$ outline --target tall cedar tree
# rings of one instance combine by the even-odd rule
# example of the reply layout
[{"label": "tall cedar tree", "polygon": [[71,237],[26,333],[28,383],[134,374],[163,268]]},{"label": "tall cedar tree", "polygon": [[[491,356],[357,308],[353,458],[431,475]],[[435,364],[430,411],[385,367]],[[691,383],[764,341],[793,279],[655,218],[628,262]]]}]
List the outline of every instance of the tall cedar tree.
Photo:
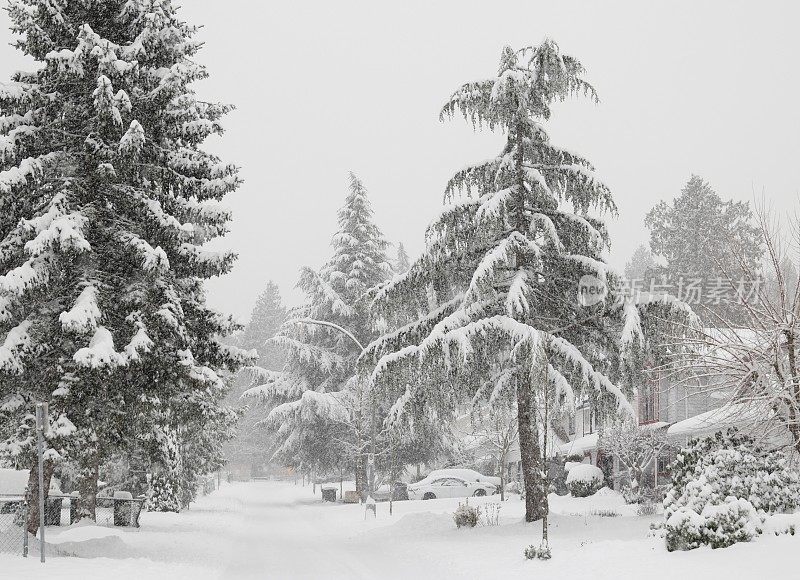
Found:
[{"label": "tall cedar tree", "polygon": [[[583,69],[577,60],[560,52],[556,43],[547,39],[541,45],[520,50],[503,49],[497,77],[466,84],[454,93],[440,114],[446,120],[460,113],[475,126],[504,131],[508,139],[498,157],[458,172],[447,185],[445,199],[449,204],[428,229],[426,250],[405,275],[397,276],[375,294],[376,307],[387,316],[402,309],[418,313],[415,320],[371,344],[362,360],[365,366],[376,364],[371,383],[393,386],[398,394],[395,418],[409,409],[436,409],[453,414],[462,402],[516,403],[526,499],[526,520],[542,518],[547,508],[542,465],[543,405],[550,405],[549,417],[574,408],[576,394],[611,412],[633,413],[626,397],[643,342],[641,307],[616,295],[617,277],[609,270],[600,254],[610,243],[603,222],[590,214],[616,211],[608,188],[595,178],[589,161],[551,143],[541,121],[550,118],[552,103],[579,92],[595,98],[595,90],[581,78]],[[606,300],[583,307],[577,299],[580,278],[593,275],[610,290]],[[664,297],[654,309],[685,312],[675,301]]]},{"label": "tall cedar tree", "polygon": [[332,239],[333,258],[318,272],[306,267],[302,270],[298,286],[307,296],[305,304],[290,311],[289,318],[273,341],[287,349],[287,362],[281,374],[263,373],[255,378],[265,383],[250,390],[247,394],[282,402],[267,416],[266,423],[276,429],[279,441],[276,458],[295,467],[325,471],[341,469],[344,455],[354,455],[346,467],[355,468],[360,491],[364,484],[364,441],[367,435],[366,399],[360,382],[355,375],[355,363],[362,351],[351,338],[336,328],[305,323],[306,318],[333,324],[350,333],[364,346],[377,336],[375,322],[364,298],[368,289],[386,280],[391,270],[385,253],[388,244],[373,220],[373,212],[365,188],[360,180],[350,173],[350,192],[338,214],[339,230]]},{"label": "tall cedar tree", "polygon": [[199,148],[208,135],[223,133],[219,120],[231,107],[197,99],[191,84],[207,77],[206,70],[194,60],[202,44],[194,38],[198,29],[181,21],[171,0],[11,0],[9,10],[19,49],[40,65],[34,72],[17,72],[10,83],[0,85],[0,325],[3,346],[0,356],[0,420],[14,422],[16,431],[2,443],[2,451],[24,464],[33,464],[33,404],[48,400],[55,429],[48,443],[50,464],[59,455],[80,465],[81,514],[93,517],[98,465],[114,451],[126,448],[143,453],[152,475],[153,509],[177,509],[193,496],[198,474],[219,466],[221,445],[236,415],[219,404],[227,389],[218,371],[235,369],[244,360],[241,352],[222,346],[217,339],[235,329],[233,321],[206,307],[202,280],[228,272],[236,256],[203,250],[204,243],[225,233],[230,216],[219,201],[240,184],[236,168]]}]

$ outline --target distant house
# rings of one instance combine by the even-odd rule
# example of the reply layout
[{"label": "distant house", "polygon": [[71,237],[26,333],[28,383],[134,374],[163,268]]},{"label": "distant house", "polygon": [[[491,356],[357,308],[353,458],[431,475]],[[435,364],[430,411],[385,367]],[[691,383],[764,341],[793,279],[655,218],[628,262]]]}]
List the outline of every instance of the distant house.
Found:
[{"label": "distant house", "polygon": [[[666,429],[668,445],[648,467],[645,474],[645,484],[656,486],[667,482],[669,465],[675,458],[676,452],[691,438],[709,435],[735,426],[745,428],[761,421],[770,411],[752,403],[730,403],[730,393],[715,387],[715,378],[695,367],[693,375],[680,375],[673,371],[663,370],[650,363],[646,369],[644,382],[636,389],[632,403],[638,424],[644,429]],[[575,413],[564,417],[553,426],[549,434],[547,456],[582,461],[598,466],[605,472],[608,484],[618,489],[627,482],[627,474],[615,458],[605,456],[598,448],[599,432],[603,426],[604,414],[587,398],[577,402]],[[510,449],[504,466],[507,481],[522,481],[519,445],[515,443]],[[476,459],[490,455],[493,449],[485,443],[466,438],[467,447],[472,450]],[[753,331],[746,329],[733,329],[737,340],[753,340]],[[460,419],[466,431],[466,415]],[[731,332],[706,329],[708,333]]]}]

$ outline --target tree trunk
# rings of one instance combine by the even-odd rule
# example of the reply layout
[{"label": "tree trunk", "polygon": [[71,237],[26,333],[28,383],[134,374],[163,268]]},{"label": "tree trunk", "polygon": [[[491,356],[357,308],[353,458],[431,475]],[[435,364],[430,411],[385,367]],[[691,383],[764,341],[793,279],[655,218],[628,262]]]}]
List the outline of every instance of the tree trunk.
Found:
[{"label": "tree trunk", "polygon": [[500,496],[501,502],[505,502],[505,493],[506,477],[505,479],[506,470],[505,466],[506,462],[506,453],[501,453],[499,470],[500,482]]},{"label": "tree trunk", "polygon": [[87,519],[96,521],[96,512],[100,462],[98,452],[90,452],[85,455],[77,485],[79,494],[77,516],[78,520]]},{"label": "tree trunk", "polygon": [[543,496],[540,444],[538,438],[538,429],[535,421],[532,397],[529,385],[518,385],[517,392],[518,427],[522,469],[524,481],[526,509],[525,518],[527,522],[532,522],[542,518],[546,508],[546,500]]},{"label": "tree trunk", "polygon": [[356,491],[361,499],[362,503],[366,501],[367,485],[367,459],[366,454],[361,453],[357,458],[357,462],[355,470],[355,475]]},{"label": "tree trunk", "polygon": [[[34,467],[30,468],[26,497],[26,501],[28,509],[27,532],[34,535],[38,532],[40,523],[39,502],[38,465],[38,461],[34,461]],[[45,504],[47,501],[49,488],[55,466],[52,460],[44,460],[43,477]]]}]

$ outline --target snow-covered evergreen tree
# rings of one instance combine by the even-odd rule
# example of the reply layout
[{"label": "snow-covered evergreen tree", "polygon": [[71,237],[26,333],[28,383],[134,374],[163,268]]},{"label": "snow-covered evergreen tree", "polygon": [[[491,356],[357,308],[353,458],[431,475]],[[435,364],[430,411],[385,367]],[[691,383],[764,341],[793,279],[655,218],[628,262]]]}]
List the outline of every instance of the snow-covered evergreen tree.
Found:
[{"label": "snow-covered evergreen tree", "polygon": [[399,243],[397,249],[397,255],[395,261],[394,268],[394,272],[398,274],[402,274],[408,271],[411,266],[410,258],[404,247],[403,243]]},{"label": "snow-covered evergreen tree", "polygon": [[238,338],[237,345],[246,350],[256,350],[258,354],[257,364],[262,367],[275,370],[281,368],[283,364],[282,356],[278,348],[268,342],[278,331],[286,318],[287,312],[286,308],[283,304],[279,289],[276,283],[270,279],[258,297],[249,321]]},{"label": "snow-covered evergreen tree", "polygon": [[194,38],[197,28],[181,21],[171,0],[83,0],[77,1],[11,0],[9,10],[20,50],[40,63],[36,71],[16,73],[11,83],[0,84],[0,334],[4,345],[0,357],[2,418],[18,425],[15,434],[2,443],[3,452],[32,459],[32,409],[36,400],[50,401],[51,419],[61,426],[51,444],[80,464],[85,515],[91,515],[98,465],[115,448],[143,445],[157,458],[165,440],[175,437],[181,452],[194,444],[189,439],[203,432],[202,461],[185,461],[180,485],[190,484],[197,470],[216,462],[224,434],[235,415],[219,406],[227,387],[218,372],[241,365],[243,353],[221,345],[218,338],[234,330],[234,322],[206,307],[202,279],[226,273],[236,256],[208,251],[202,245],[225,233],[230,216],[219,201],[241,183],[235,167],[200,149],[206,137],[223,132],[219,120],[232,107],[204,102],[196,97],[191,84],[208,76],[195,58],[202,44]]},{"label": "snow-covered evergreen tree", "polygon": [[[745,325],[749,322],[746,309],[739,304],[738,291],[750,294],[760,284],[751,276],[759,274],[765,249],[760,228],[754,222],[749,202],[724,201],[700,176],[692,175],[677,197],[669,203],[661,201],[648,212],[644,221],[650,232],[650,249],[667,263],[663,266],[653,267],[653,274],[661,276],[675,288],[688,287],[695,281],[702,281],[704,293],[694,308],[707,325],[724,327],[730,324]],[[744,287],[740,287],[740,281],[745,279]]]},{"label": "snow-covered evergreen tree", "polygon": [[231,343],[248,351],[255,350],[259,354],[255,367],[249,366],[242,370],[237,376],[236,384],[227,398],[231,404],[242,409],[243,413],[236,427],[236,437],[225,446],[225,456],[228,463],[249,465],[251,475],[259,475],[259,469],[269,462],[275,437],[259,424],[263,418],[265,410],[270,410],[266,403],[253,398],[242,398],[242,394],[252,385],[251,381],[254,373],[279,371],[283,367],[285,356],[278,346],[268,342],[277,333],[285,319],[287,311],[282,302],[278,286],[270,280],[259,296],[252,311],[250,320],[243,331],[230,338]]},{"label": "snow-covered evergreen tree", "polygon": [[[616,212],[609,189],[595,177],[591,165],[585,158],[551,143],[542,122],[550,118],[552,103],[581,92],[595,99],[595,91],[581,76],[584,70],[576,59],[560,52],[557,43],[546,39],[541,45],[520,50],[503,49],[497,77],[466,84],[454,93],[441,112],[442,120],[460,113],[476,126],[505,132],[507,141],[499,156],[458,172],[447,185],[445,199],[449,204],[428,229],[426,250],[405,275],[397,276],[376,293],[376,304],[387,317],[401,309],[416,314],[414,320],[370,345],[365,361],[377,363],[371,381],[378,385],[392,385],[400,392],[395,414],[401,416],[405,404],[452,413],[461,402],[512,400],[516,403],[528,521],[540,518],[546,510],[542,471],[541,436],[544,432],[543,405],[551,405],[549,416],[555,416],[559,408],[572,408],[578,392],[595,400],[596,404],[613,412],[633,413],[626,397],[625,378],[630,376],[632,356],[643,344],[640,310],[632,303],[617,299],[617,278],[602,258],[610,240],[599,214]],[[578,299],[582,277],[607,292],[606,298],[582,305]]]},{"label": "snow-covered evergreen tree", "polygon": [[249,390],[248,395],[263,397],[281,403],[267,416],[267,424],[275,428],[280,439],[276,457],[288,464],[318,470],[329,469],[339,462],[353,468],[353,455],[361,459],[357,470],[359,489],[363,486],[363,456],[368,418],[362,383],[355,375],[355,365],[363,346],[377,336],[375,322],[364,297],[368,289],[386,280],[391,270],[385,254],[387,243],[373,220],[373,213],[364,185],[355,175],[350,174],[350,191],[338,215],[339,229],[332,239],[333,257],[319,272],[304,267],[298,285],[307,296],[305,304],[290,311],[287,321],[273,341],[287,350],[287,361],[282,373],[258,372],[257,381],[264,383]]}]

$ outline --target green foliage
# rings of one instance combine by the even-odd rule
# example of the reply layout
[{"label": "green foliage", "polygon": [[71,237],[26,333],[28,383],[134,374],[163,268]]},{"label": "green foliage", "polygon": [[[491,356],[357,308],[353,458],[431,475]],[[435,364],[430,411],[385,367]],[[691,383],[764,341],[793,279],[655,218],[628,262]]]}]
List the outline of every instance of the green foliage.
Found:
[{"label": "green foliage", "polygon": [[460,503],[453,516],[457,528],[468,527],[475,527],[480,519],[481,511],[480,507],[470,506],[467,499],[467,502],[463,504]]},{"label": "green foliage", "polygon": [[603,487],[602,480],[578,481],[567,482],[567,488],[570,494],[574,497],[580,498],[592,496]]},{"label": "green foliage", "polygon": [[[758,227],[752,223],[752,214],[748,202],[723,201],[701,177],[693,175],[681,191],[680,195],[670,203],[662,201],[648,212],[644,222],[650,231],[650,250],[666,260],[666,267],[654,266],[648,275],[665,277],[668,282],[677,286],[681,277],[686,281],[696,278],[712,281],[720,277],[728,289],[735,293],[740,277],[751,278],[761,270],[761,261],[764,251],[762,235]],[[697,311],[710,325],[719,324],[718,316],[731,323],[746,322],[746,313],[732,301],[719,304],[708,303]],[[729,278],[735,281],[731,288]]]},{"label": "green foliage", "polygon": [[781,451],[761,448],[752,437],[731,429],[725,434],[719,432],[712,437],[692,441],[678,455],[671,467],[672,484],[664,501],[667,549],[690,549],[706,544],[716,547],[724,547],[738,541],[747,541],[759,532],[761,521],[759,514],[794,511],[800,501],[800,476],[791,466]]},{"label": "green foliage", "polygon": [[218,341],[238,328],[232,319],[207,307],[202,281],[229,272],[236,257],[230,252],[210,252],[203,246],[226,232],[230,214],[219,202],[241,184],[237,168],[202,149],[206,137],[223,133],[220,120],[232,107],[198,99],[192,84],[208,75],[196,59],[201,45],[194,37],[198,28],[181,21],[171,0],[85,0],[78,2],[12,1],[8,7],[19,49],[38,63],[35,72],[20,72],[0,88],[0,274],[0,341],[11,347],[0,365],[0,423],[8,426],[0,450],[23,463],[32,461],[30,414],[35,401],[48,401],[57,430],[47,443],[67,461],[78,461],[82,489],[96,487],[96,466],[119,452],[146,456],[149,469],[160,470],[159,433],[175,432],[178,449],[188,454],[179,487],[162,485],[159,490],[190,497],[198,472],[218,464],[232,415],[221,406],[228,387],[222,376],[247,361],[245,354]]}]

